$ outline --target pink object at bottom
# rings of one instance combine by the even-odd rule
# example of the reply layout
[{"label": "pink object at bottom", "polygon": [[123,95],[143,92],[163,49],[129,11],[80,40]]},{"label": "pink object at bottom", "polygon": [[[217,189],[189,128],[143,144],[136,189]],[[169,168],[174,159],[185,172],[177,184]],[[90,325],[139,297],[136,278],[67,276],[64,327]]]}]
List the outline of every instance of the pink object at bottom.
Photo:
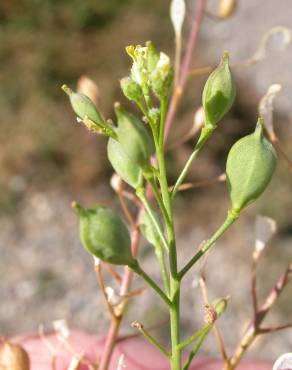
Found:
[{"label": "pink object at bottom", "polygon": [[[150,345],[142,338],[130,338],[118,342],[115,348],[111,363],[110,370],[117,370],[119,361],[123,354],[123,367],[120,369],[131,370],[169,370],[169,365],[166,359],[154,348]],[[38,335],[29,335],[20,337],[13,338],[12,342],[19,343],[28,352],[31,363],[31,370],[52,370],[52,358],[48,349]],[[86,359],[92,363],[101,355],[104,342],[104,338],[80,331],[72,330],[68,342],[75,353],[83,354]],[[52,333],[48,333],[45,338],[52,346],[59,349],[55,364],[55,370],[67,370],[73,354],[62,344],[60,348],[60,343]],[[194,360],[189,370],[222,370],[222,362],[200,357]],[[243,362],[236,370],[271,370],[272,364],[262,362],[256,363]],[[83,364],[77,370],[88,370],[88,366]]]}]

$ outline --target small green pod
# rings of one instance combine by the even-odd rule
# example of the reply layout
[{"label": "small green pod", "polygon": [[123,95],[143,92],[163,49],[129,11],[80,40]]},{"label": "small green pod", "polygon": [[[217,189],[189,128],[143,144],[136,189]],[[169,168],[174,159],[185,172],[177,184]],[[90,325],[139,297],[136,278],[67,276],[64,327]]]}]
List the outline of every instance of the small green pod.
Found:
[{"label": "small green pod", "polygon": [[107,155],[110,162],[112,166],[116,172],[124,181],[135,189],[142,185],[143,181],[143,174],[141,168],[135,164],[125,152],[122,147],[120,143],[116,140],[109,138],[107,146]]},{"label": "small green pod", "polygon": [[214,308],[218,317],[222,315],[226,310],[228,301],[226,298],[220,298],[216,300],[212,303],[212,305]]},{"label": "small green pod", "polygon": [[[139,223],[140,229],[143,235],[148,242],[154,246],[156,246],[161,243],[160,242],[160,238],[151,219],[150,218],[145,209],[143,209],[140,216]],[[156,219],[158,223],[160,223],[158,215],[153,211],[155,218]]]},{"label": "small green pod", "polygon": [[133,162],[139,166],[143,167],[149,164],[151,155],[153,151],[153,141],[143,123],[138,119],[132,115],[129,114],[122,109],[119,104],[115,104],[115,108],[118,121],[118,128],[117,130],[118,140],[122,147],[124,151]]},{"label": "small green pod", "polygon": [[77,116],[83,120],[86,117],[90,119],[92,121],[98,124],[104,124],[104,121],[101,115],[97,110],[95,105],[86,95],[75,92],[67,86],[63,84],[62,88],[66,93],[69,97],[72,107]]},{"label": "small green pod", "polygon": [[227,183],[233,209],[239,211],[243,208],[257,199],[261,195],[268,185],[272,177],[276,167],[277,161],[277,154],[271,143],[264,137],[262,120],[259,119],[254,133],[244,137],[235,143],[232,147],[228,155],[226,166]]},{"label": "small green pod", "polygon": [[112,210],[99,205],[93,208],[86,209],[75,203],[71,206],[75,209],[80,218],[80,223],[79,228],[81,241],[86,250],[92,255],[107,263],[118,265],[129,265],[133,260],[131,252],[131,242],[129,232],[125,224]]},{"label": "small green pod", "polygon": [[233,103],[235,98],[236,92],[234,81],[229,67],[228,57],[228,53],[225,52],[219,65],[211,74],[207,80],[204,87],[202,99],[206,125],[216,126],[219,121],[230,109]]}]

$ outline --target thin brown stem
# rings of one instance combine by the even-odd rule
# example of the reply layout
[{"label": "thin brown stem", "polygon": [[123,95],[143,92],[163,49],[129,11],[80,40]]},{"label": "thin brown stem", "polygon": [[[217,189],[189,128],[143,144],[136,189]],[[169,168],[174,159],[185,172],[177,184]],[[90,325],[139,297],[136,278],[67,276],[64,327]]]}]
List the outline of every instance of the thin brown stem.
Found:
[{"label": "thin brown stem", "polygon": [[114,269],[111,264],[106,263],[102,263],[102,265],[113,278],[120,286],[122,279],[122,278],[118,272],[114,270]]},{"label": "thin brown stem", "polygon": [[290,328],[292,327],[292,323],[287,324],[278,326],[273,326],[266,328],[260,328],[259,330],[259,334],[266,334],[275,332],[280,331],[285,329]]},{"label": "thin brown stem", "polygon": [[114,316],[115,317],[116,315],[113,308],[112,304],[109,301],[107,296],[103,278],[101,270],[101,264],[96,264],[95,267],[96,276],[97,280],[98,283],[104,299],[109,312],[112,317]]},{"label": "thin brown stem", "polygon": [[118,191],[117,191],[121,207],[126,218],[132,230],[134,230],[136,227],[136,223],[128,207],[124,197],[123,188],[123,183],[121,180],[118,185]]},{"label": "thin brown stem", "polygon": [[[124,299],[119,308],[119,316],[112,316],[110,327],[108,332],[101,359],[99,365],[98,370],[107,370],[109,366],[112,354],[118,335],[120,325],[127,305],[128,299]],[[125,267],[125,269],[121,284],[120,291],[120,296],[125,297],[128,293],[132,280],[133,274],[131,270]],[[131,231],[131,248],[134,258],[137,254],[140,237],[140,232],[137,227]],[[137,224],[140,216],[141,208],[137,215],[136,220]]]},{"label": "thin brown stem", "polygon": [[252,303],[253,307],[254,317],[256,317],[258,307],[257,298],[257,287],[256,289],[257,281],[257,272],[256,274],[257,267],[258,257],[257,259],[257,254],[254,254],[252,258],[251,273],[251,289]]},{"label": "thin brown stem", "polygon": [[290,171],[292,172],[292,161],[288,156],[284,150],[282,145],[278,137],[276,136],[272,137],[274,138],[270,137],[270,139],[278,152],[282,157],[284,159],[288,166]]},{"label": "thin brown stem", "polygon": [[248,328],[235,350],[230,360],[233,369],[235,368],[249,347],[260,333],[261,329],[260,326],[268,313],[275,303],[292,277],[292,262],[280,277],[275,285],[266,298],[263,304],[257,311],[256,318],[249,323]]},{"label": "thin brown stem", "polygon": [[[203,66],[205,67],[200,67],[192,69],[189,72],[189,77],[193,78],[194,77],[200,76],[208,74],[212,72],[214,68],[213,66]],[[255,63],[256,62],[254,59],[250,58],[246,59],[235,63],[233,63],[229,66],[232,68],[246,67],[251,65]]]},{"label": "thin brown stem", "polygon": [[[217,183],[226,181],[226,176],[224,173],[212,179],[209,179],[200,181],[193,183],[185,183],[180,185],[178,189],[180,191],[186,191],[191,189],[204,187],[213,185]],[[169,187],[170,191],[172,191],[173,190],[174,186]]]},{"label": "thin brown stem", "polygon": [[[214,335],[224,363],[224,370],[232,370],[230,366],[229,360],[226,351],[224,343],[218,327],[215,322],[214,322],[212,330]],[[200,286],[202,293],[204,304],[209,306],[208,291],[204,274],[201,274],[200,281],[199,279]]]}]

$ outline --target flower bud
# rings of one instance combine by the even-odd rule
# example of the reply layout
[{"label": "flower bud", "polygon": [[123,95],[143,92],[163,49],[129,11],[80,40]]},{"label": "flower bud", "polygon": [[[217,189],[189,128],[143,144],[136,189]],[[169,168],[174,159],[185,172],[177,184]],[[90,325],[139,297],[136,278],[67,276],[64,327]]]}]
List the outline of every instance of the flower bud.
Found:
[{"label": "flower bud", "polygon": [[83,120],[86,118],[90,119],[92,121],[98,125],[100,125],[98,124],[104,125],[104,120],[101,115],[97,110],[95,105],[86,95],[75,92],[65,85],[63,85],[62,88],[68,95],[73,109],[77,116]]},{"label": "flower bud", "polygon": [[135,46],[131,45],[127,47],[126,46],[126,51],[133,61],[133,64],[131,70],[131,76],[134,81],[139,84],[142,88],[143,89],[146,87],[148,78],[147,61],[147,47],[143,47],[140,45]]},{"label": "flower bud", "polygon": [[120,82],[121,88],[126,98],[132,101],[136,102],[140,102],[143,97],[143,95],[141,87],[138,83],[131,78],[129,77],[124,77]]},{"label": "flower bud", "polygon": [[169,57],[165,54],[161,52],[160,56],[155,68],[151,74],[150,79],[150,84],[153,91],[156,96],[160,99],[162,99],[168,96],[170,88],[172,83],[173,77],[173,70],[172,70]]},{"label": "flower bud", "polygon": [[88,252],[92,255],[107,263],[119,265],[127,265],[133,261],[131,253],[131,245],[130,236],[127,228],[123,221],[111,210],[99,205],[93,208],[86,209],[74,202],[72,206],[76,211],[80,218],[80,238],[83,245]]},{"label": "flower bud", "polygon": [[115,106],[116,113],[118,121],[118,128],[117,130],[118,140],[123,150],[134,163],[139,166],[143,167],[149,163],[151,155],[153,151],[153,144],[152,139],[149,134],[143,123],[133,116],[124,111],[118,103]]},{"label": "flower bud", "polygon": [[205,124],[207,125],[216,126],[219,121],[230,109],[234,101],[236,93],[235,89],[235,85],[233,79],[229,66],[228,59],[228,53],[224,52],[220,65],[211,73],[204,87],[202,100],[205,118]]},{"label": "flower bud", "polygon": [[228,299],[229,297],[225,298],[223,298],[217,299],[214,303],[213,301],[212,305],[214,308],[218,317],[222,315],[225,311],[227,307]]},{"label": "flower bud", "polygon": [[142,185],[143,180],[143,176],[141,168],[135,163],[131,159],[125,152],[123,148],[119,142],[111,138],[110,138],[108,142],[107,149],[107,155],[109,160],[117,174],[127,183],[135,189]]},{"label": "flower bud", "polygon": [[257,199],[263,192],[269,183],[275,170],[277,162],[277,155],[272,145],[263,135],[263,130],[262,119],[259,119],[254,133],[244,137],[235,143],[232,147],[228,155],[226,167],[227,182],[233,209],[239,211],[243,208]]}]

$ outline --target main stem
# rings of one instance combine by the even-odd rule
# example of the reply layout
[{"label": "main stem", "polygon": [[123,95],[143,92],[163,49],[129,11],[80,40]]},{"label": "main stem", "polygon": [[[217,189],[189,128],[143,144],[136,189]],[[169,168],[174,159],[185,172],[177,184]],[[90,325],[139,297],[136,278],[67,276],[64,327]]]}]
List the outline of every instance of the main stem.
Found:
[{"label": "main stem", "polygon": [[171,365],[171,370],[181,370],[181,351],[178,346],[180,341],[180,327],[179,323],[180,309],[180,281],[177,272],[177,261],[176,248],[171,201],[170,194],[168,190],[164,152],[164,132],[166,111],[167,103],[165,99],[161,99],[161,115],[159,139],[159,144],[156,149],[157,153],[157,158],[159,166],[159,180],[161,188],[161,192],[163,201],[168,217],[166,221],[166,225],[169,247],[170,280],[170,298],[173,304],[169,307],[170,319],[171,343],[171,348],[172,348],[170,361]]}]

